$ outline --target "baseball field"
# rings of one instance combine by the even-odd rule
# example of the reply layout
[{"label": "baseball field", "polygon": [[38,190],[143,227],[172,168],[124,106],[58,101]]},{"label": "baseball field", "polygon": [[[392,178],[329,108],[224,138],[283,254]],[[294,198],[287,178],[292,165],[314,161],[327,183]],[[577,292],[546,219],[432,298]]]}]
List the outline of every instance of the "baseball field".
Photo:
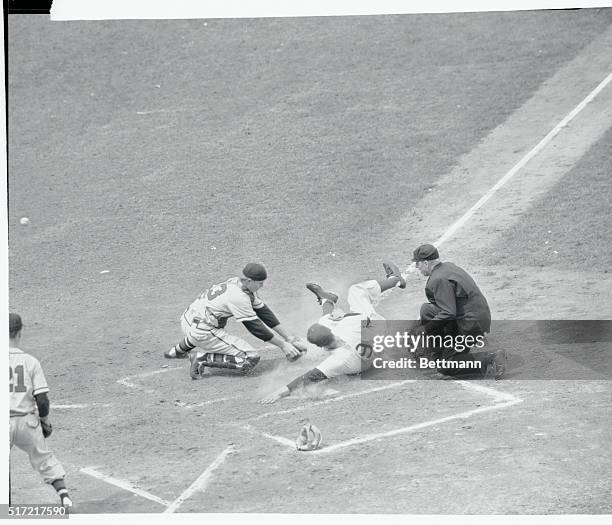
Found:
[{"label": "baseball field", "polygon": [[[487,297],[495,320],[612,320],[612,179],[612,8],[559,11],[280,19],[54,22],[41,14],[8,16],[9,230],[10,311],[21,313],[25,325],[22,348],[40,359],[50,386],[54,432],[48,442],[68,472],[67,482],[78,513],[185,512],[243,513],[612,514],[612,391],[609,348],[576,361],[530,336],[529,324],[490,337],[509,344],[509,371],[502,381],[453,381],[433,373],[401,380],[367,381],[354,376],[332,381],[316,391],[263,406],[257,400],[319,362],[323,354],[313,348],[304,359],[290,365],[278,349],[262,348],[263,361],[247,376],[218,372],[200,382],[189,379],[188,362],[164,360],[163,352],[180,340],[180,313],[208,286],[238,274],[247,261],[263,261],[270,276],[260,294],[287,327],[302,336],[320,309],[303,284],[313,280],[344,295],[350,283],[382,275],[381,261],[389,259],[406,268],[417,245],[437,242],[442,258],[467,268]],[[55,502],[55,492],[33,472],[25,455],[14,449],[10,460],[12,502]],[[407,289],[391,291],[376,308],[388,319],[415,319],[424,296],[424,277],[409,273]],[[293,441],[304,423],[315,423],[323,433],[323,448],[312,453],[296,452]],[[261,347],[238,323],[227,328]],[[524,380],[516,371],[528,368],[541,380]]]}]

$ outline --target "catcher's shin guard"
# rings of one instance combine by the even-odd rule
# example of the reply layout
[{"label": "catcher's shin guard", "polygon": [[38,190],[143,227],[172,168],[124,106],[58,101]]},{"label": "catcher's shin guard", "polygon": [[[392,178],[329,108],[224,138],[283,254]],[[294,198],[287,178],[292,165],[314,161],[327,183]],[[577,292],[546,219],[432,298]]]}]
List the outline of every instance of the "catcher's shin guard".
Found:
[{"label": "catcher's shin guard", "polygon": [[252,353],[247,353],[246,361],[241,370],[245,374],[254,368],[259,362],[261,358],[258,354]]},{"label": "catcher's shin guard", "polygon": [[195,375],[201,375],[203,367],[238,370],[245,373],[255,367],[260,360],[260,356],[253,352],[242,352],[238,355],[228,355],[216,353],[212,353],[198,354],[193,357],[190,372],[193,379]]}]

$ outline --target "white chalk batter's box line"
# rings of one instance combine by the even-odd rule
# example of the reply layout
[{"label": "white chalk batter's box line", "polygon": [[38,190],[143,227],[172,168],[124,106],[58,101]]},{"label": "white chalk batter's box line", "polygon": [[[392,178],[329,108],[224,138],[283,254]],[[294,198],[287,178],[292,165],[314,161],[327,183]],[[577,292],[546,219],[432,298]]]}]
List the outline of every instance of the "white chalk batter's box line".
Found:
[{"label": "white chalk batter's box line", "polygon": [[[140,373],[117,380],[116,383],[120,384],[128,388],[141,391],[145,393],[151,394],[155,393],[155,390],[147,388],[141,383],[143,379],[168,372],[181,370],[185,371],[185,367],[170,367],[166,365],[162,369]],[[193,403],[176,401],[173,405],[177,408],[188,410],[194,408],[201,407],[240,398],[241,396],[227,396],[219,398],[210,399],[200,402]],[[65,405],[65,408],[78,408],[78,405]]]},{"label": "white chalk batter's box line", "polygon": [[[384,390],[397,388],[409,383],[415,382],[417,380],[411,379],[396,382],[373,388],[336,396],[338,391],[332,389],[324,396],[328,399],[305,403],[299,406],[281,410],[266,412],[241,421],[228,423],[229,427],[238,424],[244,425],[245,430],[253,431],[251,423],[268,417],[301,411],[320,405],[335,403],[350,398],[365,395]],[[141,384],[133,382],[163,373],[171,371],[183,370],[183,367],[166,367],[159,370],[145,372],[120,379],[115,382],[127,387],[143,391],[147,393],[154,393],[153,389],[148,389]],[[496,390],[492,388],[464,381],[453,381],[459,384],[493,397],[496,401],[512,401],[519,398]],[[227,396],[196,403],[185,403],[179,402],[175,404],[175,408],[189,409],[223,402],[241,398],[243,396]],[[65,408],[82,408],[77,405],[66,405]]]},{"label": "white chalk batter's box line", "polygon": [[137,486],[131,481],[114,477],[101,472],[99,466],[82,468],[81,467],[80,472],[131,493],[159,504],[164,507],[163,513],[174,513],[192,496],[197,493],[205,493],[212,479],[214,473],[225,461],[228,456],[236,452],[235,446],[231,444],[226,447],[202,473],[202,474],[173,501],[169,501],[159,497]]},{"label": "white chalk batter's box line", "polygon": [[[331,445],[312,452],[314,454],[325,454],[356,445],[392,437],[455,420],[464,419],[476,414],[503,409],[521,403],[522,399],[515,396],[478,383],[460,380],[452,381],[464,388],[476,391],[492,398],[495,404],[465,411],[452,415],[380,433],[365,435]],[[295,440],[267,433],[257,429],[249,424],[243,426],[243,429],[251,433],[255,433],[272,440],[295,451]],[[264,417],[297,410],[288,410],[275,413],[271,412],[264,415]],[[359,393],[357,395],[383,390],[383,387]],[[415,382],[410,380],[397,383],[398,387],[409,382]],[[353,396],[343,396],[335,399],[336,401]]]},{"label": "white chalk batter's box line", "polygon": [[120,384],[128,388],[143,391],[146,393],[154,393],[154,390],[145,388],[146,387],[139,383],[133,381],[138,381],[148,377],[172,371],[184,370],[184,367],[170,367],[166,366],[161,369],[142,373],[129,376],[123,378],[116,381],[116,383]]},{"label": "white chalk batter's box line", "polygon": [[[235,445],[229,445],[225,450],[221,452],[209,467],[177,498],[172,502],[155,495],[150,492],[139,487],[132,481],[115,477],[104,473],[102,468],[97,465],[79,469],[82,473],[156,503],[165,508],[162,512],[169,513],[174,512],[187,500],[196,493],[205,492],[214,472],[223,464],[228,455],[237,452]],[[341,401],[350,398],[399,387],[407,383],[412,383],[416,380],[406,380],[373,388],[326,399],[288,409],[266,412],[245,421],[252,421],[287,413],[298,412],[307,408]],[[158,370],[128,377],[116,382],[129,386],[134,379],[147,377],[168,371],[182,369],[181,367]],[[193,406],[199,406],[213,402],[219,402],[237,397],[222,398],[201,403]],[[265,435],[282,442],[285,438]],[[140,389],[145,389],[140,384]],[[289,445],[294,446],[292,441]]]}]

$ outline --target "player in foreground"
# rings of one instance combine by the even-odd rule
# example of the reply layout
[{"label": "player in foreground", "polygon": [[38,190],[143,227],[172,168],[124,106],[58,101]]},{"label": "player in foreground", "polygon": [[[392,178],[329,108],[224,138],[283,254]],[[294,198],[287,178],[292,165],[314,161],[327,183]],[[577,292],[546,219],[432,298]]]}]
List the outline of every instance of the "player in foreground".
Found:
[{"label": "player in foreground", "polygon": [[57,492],[64,507],[68,509],[72,508],[73,504],[65,485],[65,470],[48,447],[45,439],[52,434],[52,426],[48,418],[50,405],[47,395],[49,389],[39,360],[17,348],[21,340],[22,322],[20,315],[9,313],[9,381],[10,403],[10,449],[15,445],[27,453],[32,466]]},{"label": "player in foreground", "polygon": [[314,384],[327,379],[347,374],[358,374],[372,366],[372,350],[370,346],[362,344],[361,335],[362,321],[385,319],[375,311],[374,304],[383,292],[398,286],[405,289],[406,283],[397,266],[389,262],[382,263],[386,273],[385,279],[369,280],[352,285],[348,291],[347,300],[351,311],[345,313],[335,307],[339,297],[335,293],[324,290],[319,284],[309,283],[305,286],[313,293],[322,306],[323,316],[314,324],[309,327],[307,334],[307,341],[328,351],[330,355],[316,367],[283,386],[262,399],[260,403],[269,404],[289,395],[296,389]]},{"label": "player in foreground", "polygon": [[[248,263],[243,269],[241,277],[231,278],[222,283],[214,285],[204,292],[186,309],[181,318],[181,326],[184,336],[182,340],[163,355],[167,358],[184,358],[189,356],[191,361],[190,372],[192,379],[200,379],[210,372],[207,368],[235,369],[245,373],[252,369],[260,361],[260,356],[252,346],[242,339],[227,332],[224,328],[229,318],[233,317],[244,325],[249,332],[262,341],[274,344],[284,352],[288,360],[293,361],[299,358],[307,348],[306,343],[286,331],[270,308],[255,294],[263,286],[268,274],[264,266],[258,263]],[[191,352],[197,347],[197,351]]]}]

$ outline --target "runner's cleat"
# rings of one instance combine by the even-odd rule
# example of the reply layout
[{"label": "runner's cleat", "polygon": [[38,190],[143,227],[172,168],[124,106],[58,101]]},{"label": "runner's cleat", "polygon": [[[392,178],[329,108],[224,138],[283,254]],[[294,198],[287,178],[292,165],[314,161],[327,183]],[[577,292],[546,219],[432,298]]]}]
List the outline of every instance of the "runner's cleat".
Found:
[{"label": "runner's cleat", "polygon": [[400,271],[398,266],[391,262],[383,262],[383,267],[386,273],[386,278],[393,277],[399,277],[399,288],[403,289],[406,288],[406,282]]},{"label": "runner's cleat", "polygon": [[324,300],[330,301],[334,305],[338,300],[338,295],[332,292],[326,291],[319,285],[315,283],[307,283],[306,288],[314,294],[317,298],[318,304],[323,304]]}]

